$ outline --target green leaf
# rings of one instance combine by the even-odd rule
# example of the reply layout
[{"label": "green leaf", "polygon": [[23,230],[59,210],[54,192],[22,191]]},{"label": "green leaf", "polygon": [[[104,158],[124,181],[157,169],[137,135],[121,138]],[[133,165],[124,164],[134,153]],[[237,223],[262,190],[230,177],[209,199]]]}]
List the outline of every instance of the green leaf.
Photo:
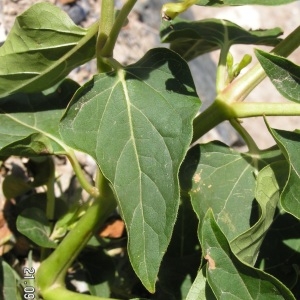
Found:
[{"label": "green leaf", "polygon": [[207,282],[207,280],[205,274],[205,268],[202,268],[198,273],[196,278],[193,283],[192,287],[191,287],[187,296],[186,300],[205,300],[209,299],[210,300],[214,300],[216,299]]},{"label": "green leaf", "polygon": [[49,239],[51,231],[51,225],[47,218],[45,214],[42,210],[32,207],[34,208],[29,208],[24,210],[18,217],[16,223],[18,231],[26,236],[36,244],[42,247],[47,248],[56,248],[56,243]]},{"label": "green leaf", "polygon": [[268,128],[274,138],[276,142],[281,149],[287,160],[289,164],[289,174],[288,179],[280,197],[282,206],[285,210],[299,219],[300,219],[300,159],[299,161],[300,134],[295,132],[290,132],[282,130],[274,129]]},{"label": "green leaf", "polygon": [[212,210],[208,210],[205,216],[200,234],[201,243],[205,259],[208,261],[206,274],[208,282],[214,293],[217,299],[241,299],[245,300],[260,299],[295,299],[290,291],[280,282],[273,277],[259,270],[243,264],[234,254],[231,250],[228,242],[215,220]]},{"label": "green leaf", "polygon": [[178,169],[185,155],[192,136],[192,121],[198,111],[200,104],[188,66],[177,54],[165,48],[151,50],[137,63],[112,73],[97,75],[76,93],[62,121],[61,128],[61,133],[65,141],[73,147],[89,154],[96,159],[103,173],[113,185],[119,205],[127,227],[129,237],[128,248],[130,259],[135,271],[149,291],[154,291],[155,282],[161,260],[170,240],[177,213],[179,202]]},{"label": "green leaf", "polygon": [[277,28],[266,30],[246,30],[235,24],[227,20],[213,19],[207,19],[199,21],[188,21],[181,19],[176,19],[172,24],[172,28],[169,26],[161,31],[161,38],[163,43],[170,43],[171,49],[180,54],[185,60],[190,60],[198,56],[221,48],[225,46],[228,47],[235,44],[250,44],[274,46],[281,40],[277,38],[282,34],[281,29]]},{"label": "green leaf", "polygon": [[1,262],[0,273],[0,289],[2,298],[0,299],[7,300],[21,300],[22,298],[19,291],[18,290],[17,280],[21,279],[16,277],[16,273],[1,257],[0,262]]},{"label": "green leaf", "polygon": [[58,125],[61,117],[67,105],[74,93],[78,89],[78,84],[70,80],[65,80],[53,93],[46,95],[42,93],[30,94],[16,94],[0,100],[0,120],[1,124],[0,133],[0,156],[7,156],[14,155],[21,156],[36,156],[43,154],[64,153],[64,151],[58,130]]},{"label": "green leaf", "polygon": [[251,165],[251,159],[229,148],[224,144],[215,142],[199,146],[197,144],[189,153],[183,167],[187,182],[181,181],[183,188],[190,190],[190,194],[193,207],[201,222],[207,210],[212,208],[217,218],[217,222],[220,227],[226,236],[228,240],[232,240],[242,233],[249,229],[252,221],[251,216],[255,205],[254,198],[255,182],[254,169]]},{"label": "green leaf", "polygon": [[0,97],[4,97],[10,94],[18,92],[38,92],[52,86],[64,78],[71,70],[93,58],[95,50],[95,36],[88,34],[88,30],[82,28],[75,25],[66,13],[57,7],[48,3],[37,3],[31,7],[21,15],[17,17],[15,23],[4,44],[0,49]]},{"label": "green leaf", "polygon": [[251,228],[244,233],[233,240],[230,244],[232,250],[239,258],[241,260],[251,265],[255,263],[263,240],[267,231],[272,223],[276,208],[279,201],[279,187],[277,182],[275,173],[279,176],[283,177],[287,172],[288,166],[286,161],[280,161],[267,166],[260,171],[257,176],[257,184],[255,193],[256,199],[260,207],[260,218]]},{"label": "green leaf", "polygon": [[255,50],[255,53],[260,63],[273,84],[276,88],[284,97],[288,99],[296,102],[300,102],[300,67],[287,59],[276,55],[259,50]]},{"label": "green leaf", "polygon": [[271,6],[278,5],[286,4],[296,1],[294,0],[211,0],[198,0],[196,4],[198,5],[205,6],[228,6],[247,5],[273,5]]}]

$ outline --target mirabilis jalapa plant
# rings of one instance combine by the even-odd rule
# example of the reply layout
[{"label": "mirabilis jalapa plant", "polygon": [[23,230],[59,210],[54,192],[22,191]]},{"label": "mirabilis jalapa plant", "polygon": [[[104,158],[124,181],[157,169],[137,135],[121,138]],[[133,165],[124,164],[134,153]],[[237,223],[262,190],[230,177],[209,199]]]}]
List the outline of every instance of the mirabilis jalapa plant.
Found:
[{"label": "mirabilis jalapa plant", "polygon": [[[34,294],[25,293],[27,299],[99,299],[144,297],[154,299],[295,299],[300,297],[299,280],[300,248],[299,229],[300,207],[300,135],[298,131],[290,132],[272,128],[267,123],[268,116],[300,116],[300,67],[285,58],[300,46],[300,26],[280,41],[281,30],[277,28],[269,30],[246,30],[227,20],[207,19],[193,22],[176,17],[192,5],[217,6],[254,4],[267,5],[285,4],[292,1],[278,0],[232,0],[214,1],[198,0],[167,4],[162,7],[163,18],[172,22],[161,27],[161,39],[171,47],[152,49],[134,64],[125,67],[113,58],[113,51],[119,32],[137,0],[127,0],[117,14],[112,0],[102,0],[100,21],[86,29],[77,26],[60,9],[48,3],[37,3],[19,16],[0,51],[0,154],[3,159],[11,155],[30,157],[40,168],[39,176],[25,189],[43,185],[47,187],[45,208],[31,206],[29,200],[17,220],[17,229],[41,248],[41,264],[32,283],[36,289]],[[65,278],[68,268],[83,253],[94,234],[117,207],[126,225],[128,258],[132,267],[145,289],[143,294],[132,290],[126,294],[112,292],[117,275],[113,265],[109,265],[111,273],[107,276],[107,265],[98,265],[102,280],[90,284],[90,295],[84,295],[65,289]],[[81,185],[93,199],[83,206],[77,205],[57,214],[58,200],[54,194],[54,167],[51,156],[60,154],[68,158]],[[198,115],[200,102],[186,61],[220,48],[216,87],[217,95],[212,105]],[[204,144],[196,143],[199,138],[224,120],[228,120],[244,140],[249,150],[245,153],[240,153],[220,142]],[[276,145],[270,149],[260,150],[239,120],[262,115]],[[279,92],[291,102],[284,103],[250,103],[242,101],[267,75]],[[236,65],[229,51],[232,44],[250,44],[271,46],[271,53],[255,50],[259,63],[254,65],[241,76],[240,71],[252,61],[248,54]],[[65,78],[71,70],[96,57],[99,73],[81,87],[75,82]],[[99,167],[93,185],[85,178],[73,150],[85,152],[95,159]],[[2,269],[6,271],[2,284],[4,294],[11,299],[21,299],[17,282],[12,290],[6,277],[13,272],[3,260]],[[6,196],[18,196],[10,193],[7,182],[3,189]],[[98,246],[97,251],[103,253],[103,249]]]}]

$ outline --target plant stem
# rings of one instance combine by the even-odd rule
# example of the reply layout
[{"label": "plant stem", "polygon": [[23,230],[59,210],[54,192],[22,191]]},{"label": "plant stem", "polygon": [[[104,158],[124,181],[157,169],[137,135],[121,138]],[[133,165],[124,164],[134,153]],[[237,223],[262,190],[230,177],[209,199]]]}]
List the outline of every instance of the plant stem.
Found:
[{"label": "plant stem", "polygon": [[206,110],[195,118],[193,126],[194,132],[192,142],[193,143],[210,130],[225,120],[229,120],[233,119],[254,117],[261,116],[300,116],[300,104],[291,102],[285,103],[249,103],[245,102],[228,104],[216,99]]},{"label": "plant stem", "polygon": [[[46,193],[47,197],[46,212],[46,216],[51,225],[50,229],[52,231],[54,223],[55,205],[55,200],[56,202],[54,189],[55,179],[55,168],[54,164],[53,159],[54,158],[50,157],[48,159],[49,164],[50,174],[49,178],[46,184],[47,188],[47,192]],[[41,249],[41,253],[40,258],[42,262],[50,253],[49,251],[50,249],[42,247]]]},{"label": "plant stem", "polygon": [[112,56],[113,50],[118,37],[119,33],[127,18],[127,17],[131,11],[137,0],[127,0],[118,14],[114,23],[112,27],[106,42],[101,52],[101,56],[105,57],[109,57]]},{"label": "plant stem", "polygon": [[80,219],[76,225],[68,234],[49,257],[43,262],[38,270],[36,279],[38,288],[46,300],[57,299],[57,289],[66,294],[65,300],[74,300],[74,294],[66,292],[64,285],[64,279],[68,268],[70,267],[74,260],[85,246],[99,226],[104,223],[107,218],[114,210],[116,206],[115,198],[107,180],[103,176],[100,182],[101,193],[92,206],[87,211],[85,215]]},{"label": "plant stem", "polygon": [[245,142],[248,148],[250,154],[256,154],[260,153],[260,150],[252,138],[246,130],[237,119],[230,119],[230,123],[241,136]]},{"label": "plant stem", "polygon": [[[228,120],[232,118],[241,118],[266,115],[273,116],[287,116],[300,115],[299,112],[300,107],[299,104],[293,103],[240,103],[266,76],[265,72],[259,63],[258,63],[242,76],[234,81],[218,94],[215,101],[202,113],[194,119],[193,127],[194,131],[192,143],[196,141],[207,132],[225,120]],[[289,35],[276,46],[271,52],[278,55],[287,56],[300,46],[300,25]]]},{"label": "plant stem", "polygon": [[261,116],[300,116],[300,104],[292,102],[288,103],[252,103],[235,103],[231,104],[230,109],[230,113],[232,117],[239,118],[245,118]]},{"label": "plant stem", "polygon": [[227,112],[229,112],[230,108],[227,104],[222,101],[218,101],[217,98],[205,111],[201,113],[194,119],[193,126],[193,136],[192,143],[196,142],[197,140],[210,130],[216,126],[220,123],[228,119]]},{"label": "plant stem", "polygon": [[71,164],[79,182],[84,190],[90,195],[95,198],[96,198],[99,196],[99,192],[98,188],[93,186],[87,179],[85,174],[80,165],[73,150],[73,149],[70,148],[65,146],[66,154]]},{"label": "plant stem", "polygon": [[[224,26],[225,34],[224,34],[226,38],[224,39],[226,39],[223,45],[222,44],[219,60],[216,75],[216,89],[217,93],[221,92],[225,87],[227,74],[226,68],[227,62],[227,56],[231,45],[228,42],[228,37],[227,26],[225,26],[227,24],[223,24]],[[223,19],[222,22],[223,23],[224,22],[225,23]]]},{"label": "plant stem", "polygon": [[106,56],[111,57],[112,55],[112,50],[110,53],[106,53],[106,55],[103,54],[103,48],[105,45],[107,41],[109,35],[113,26],[114,20],[114,1],[110,0],[102,0],[101,5],[101,14],[100,18],[98,35],[97,39],[96,48],[97,65],[99,73],[100,72],[108,72],[112,70],[111,66],[105,63],[102,59],[102,57]]},{"label": "plant stem", "polygon": [[[243,101],[246,97],[266,76],[265,72],[259,63],[254,66],[247,72],[234,81],[227,87],[218,95],[218,99],[228,103],[239,102]],[[272,53],[285,57],[289,55],[300,46],[300,26],[299,26],[275,47],[271,52]]]}]

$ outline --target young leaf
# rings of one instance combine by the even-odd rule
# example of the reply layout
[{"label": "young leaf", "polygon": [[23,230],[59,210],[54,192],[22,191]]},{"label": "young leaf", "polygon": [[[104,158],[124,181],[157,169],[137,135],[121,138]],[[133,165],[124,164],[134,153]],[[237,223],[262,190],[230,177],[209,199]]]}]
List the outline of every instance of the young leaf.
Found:
[{"label": "young leaf", "polygon": [[289,174],[288,179],[280,197],[282,207],[288,212],[300,219],[300,165],[299,156],[300,138],[300,134],[295,132],[290,132],[282,130],[274,129],[268,128],[274,138],[276,142],[281,149],[287,160],[289,164]]},{"label": "young leaf", "polygon": [[129,237],[128,248],[130,259],[134,269],[144,284],[150,291],[154,291],[155,282],[161,260],[170,240],[177,213],[179,203],[178,170],[186,152],[192,136],[192,121],[198,111],[200,104],[188,66],[177,54],[165,48],[151,50],[137,63],[112,73],[97,75],[76,93],[61,123],[61,133],[65,141],[74,147],[93,156],[99,164],[103,174],[112,182],[127,228]]},{"label": "young leaf", "polygon": [[251,165],[251,159],[233,150],[221,143],[211,143],[200,146],[198,144],[191,149],[187,157],[183,166],[186,170],[186,180],[191,180],[185,184],[181,181],[183,186],[186,184],[190,194],[193,207],[201,222],[208,208],[212,208],[216,216],[218,224],[226,236],[228,240],[232,240],[242,233],[250,228],[251,218],[254,202],[255,178],[253,174],[254,169]]},{"label": "young leaf", "polygon": [[253,44],[275,46],[280,40],[277,38],[283,33],[278,27],[270,30],[246,30],[235,24],[227,20],[213,19],[207,19],[199,21],[188,21],[181,19],[175,19],[172,25],[173,29],[168,27],[161,31],[161,38],[164,43],[170,43],[171,49],[180,54],[185,60],[191,60],[196,57],[205,53],[222,48],[224,45],[228,46],[236,44]]},{"label": "young leaf", "polygon": [[47,248],[56,248],[56,243],[49,239],[50,233],[51,232],[50,228],[51,224],[47,219],[45,214],[42,210],[32,207],[34,208],[29,208],[24,210],[18,217],[16,223],[18,231],[26,236],[36,244],[42,247]]},{"label": "young leaf", "polygon": [[18,92],[36,92],[45,90],[61,80],[74,68],[88,61],[93,58],[95,50],[95,37],[92,35],[87,35],[88,30],[82,28],[75,25],[68,15],[56,6],[46,3],[36,3],[21,15],[17,17],[15,23],[4,44],[0,49],[0,97],[4,97],[10,94]]},{"label": "young leaf", "polygon": [[231,250],[228,242],[215,220],[213,210],[208,210],[204,218],[200,234],[200,238],[204,257],[207,261],[207,269],[206,274],[208,282],[214,293],[217,299],[241,299],[245,300],[264,299],[295,299],[290,291],[280,282],[273,277],[259,270],[243,264],[234,254]]},{"label": "young leaf", "polygon": [[230,244],[232,250],[239,259],[251,265],[255,263],[263,240],[267,231],[272,224],[274,215],[279,199],[279,187],[276,176],[282,176],[287,173],[288,166],[286,161],[279,161],[267,166],[260,171],[257,176],[257,182],[255,194],[255,197],[260,207],[260,217],[256,224],[244,233],[233,240]]},{"label": "young leaf", "polygon": [[288,99],[296,102],[300,102],[300,67],[287,59],[276,55],[259,50],[255,50],[256,55],[260,63],[273,84],[276,88],[284,97]]},{"label": "young leaf", "polygon": [[27,156],[37,156],[41,154],[47,154],[60,153],[64,152],[61,145],[62,144],[58,130],[59,121],[65,108],[78,87],[78,84],[70,80],[65,80],[53,93],[46,95],[42,93],[30,94],[16,94],[0,100],[0,120],[1,124],[0,135],[0,156],[10,155]]}]

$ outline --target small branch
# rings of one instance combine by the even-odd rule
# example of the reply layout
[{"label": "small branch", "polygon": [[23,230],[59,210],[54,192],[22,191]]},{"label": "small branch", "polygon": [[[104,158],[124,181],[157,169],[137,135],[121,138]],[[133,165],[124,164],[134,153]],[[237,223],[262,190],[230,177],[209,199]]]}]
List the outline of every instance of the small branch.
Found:
[{"label": "small branch", "polygon": [[107,58],[112,56],[113,50],[119,34],[121,30],[121,29],[126,21],[127,17],[131,11],[137,0],[127,0],[126,2],[118,14],[110,32],[106,42],[101,52],[101,56]]},{"label": "small branch", "polygon": [[232,117],[237,118],[245,118],[261,116],[300,116],[300,104],[292,102],[286,103],[250,103],[244,102],[246,103],[235,103],[231,104],[230,109]]},{"label": "small branch", "polygon": [[245,142],[248,148],[250,154],[256,154],[260,153],[260,150],[251,136],[247,131],[241,124],[238,120],[239,119],[230,119],[230,122],[233,127],[241,136]]},{"label": "small branch", "polygon": [[[100,18],[98,35],[97,39],[96,50],[97,63],[98,71],[101,72],[107,72],[112,70],[111,66],[106,64],[102,59],[103,55],[103,48],[105,45],[107,41],[109,35],[113,26],[114,20],[114,1],[110,0],[102,0],[101,5],[101,14]],[[107,54],[109,57],[112,56],[112,50],[111,53]]]},{"label": "small branch", "polygon": [[230,107],[225,103],[223,101],[219,101],[216,99],[205,111],[201,113],[194,119],[193,126],[193,136],[192,143],[196,142],[197,140],[210,130],[222,122],[228,119],[227,115],[230,111]]},{"label": "small branch", "polygon": [[[227,103],[242,102],[250,92],[267,76],[259,63],[255,65],[247,72],[238,78],[234,81],[227,87],[218,95],[218,99],[219,99]],[[272,53],[285,57],[289,55],[294,51],[300,46],[300,25],[289,35],[276,46],[271,52]]]},{"label": "small branch", "polygon": [[57,290],[66,295],[63,299],[80,300],[85,298],[75,297],[73,293],[69,293],[64,287],[65,277],[68,269],[81,251],[85,247],[97,228],[106,221],[107,217],[113,212],[116,207],[116,202],[112,190],[110,189],[108,181],[103,176],[100,187],[102,189],[101,194],[78,222],[75,227],[71,230],[50,256],[42,263],[37,272],[36,281],[41,294],[47,300],[57,299]]},{"label": "small branch", "polygon": [[210,130],[222,122],[226,120],[263,116],[300,116],[300,104],[292,102],[284,103],[246,103],[248,102],[226,104],[226,103],[222,101],[217,99],[203,112],[194,119],[193,128],[194,129],[192,143],[193,143]]},{"label": "small branch", "polygon": [[95,187],[87,180],[86,176],[79,163],[73,150],[74,149],[69,148],[65,146],[66,154],[70,162],[80,184],[85,191],[90,195],[95,198],[97,198],[99,195],[99,190]]},{"label": "small branch", "polygon": [[[227,66],[227,57],[230,47],[230,43],[229,45],[228,40],[227,35],[228,37],[227,29],[227,25],[226,27],[224,23],[224,29],[226,32],[226,40],[224,44],[222,45],[219,60],[216,75],[216,89],[217,93],[220,93],[225,87],[227,75],[226,64]],[[222,24],[224,21],[225,20],[222,20]]]}]

